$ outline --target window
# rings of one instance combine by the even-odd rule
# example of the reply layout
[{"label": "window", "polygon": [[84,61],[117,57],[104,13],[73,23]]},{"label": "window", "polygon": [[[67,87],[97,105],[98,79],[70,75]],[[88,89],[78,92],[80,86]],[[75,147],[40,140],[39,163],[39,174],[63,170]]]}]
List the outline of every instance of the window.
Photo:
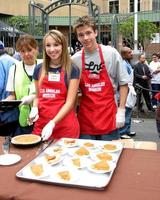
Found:
[{"label": "window", "polygon": [[117,0],[110,0],[109,3],[109,12],[112,13],[119,13],[119,1]]},{"label": "window", "polygon": [[[130,0],[130,12],[134,12],[134,0]],[[140,11],[140,1],[142,0],[138,0],[138,11]]]},{"label": "window", "polygon": [[152,5],[152,10],[160,10],[160,1],[158,0],[153,0]]}]

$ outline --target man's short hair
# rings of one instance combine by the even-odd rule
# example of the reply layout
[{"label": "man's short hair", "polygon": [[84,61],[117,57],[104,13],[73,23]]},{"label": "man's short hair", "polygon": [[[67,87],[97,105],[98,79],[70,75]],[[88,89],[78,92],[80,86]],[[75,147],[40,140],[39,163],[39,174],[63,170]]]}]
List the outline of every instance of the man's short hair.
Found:
[{"label": "man's short hair", "polygon": [[74,22],[73,27],[73,31],[76,35],[76,32],[77,28],[85,26],[93,27],[91,28],[95,31],[97,28],[96,27],[96,23],[93,17],[87,15],[85,16],[80,17]]}]

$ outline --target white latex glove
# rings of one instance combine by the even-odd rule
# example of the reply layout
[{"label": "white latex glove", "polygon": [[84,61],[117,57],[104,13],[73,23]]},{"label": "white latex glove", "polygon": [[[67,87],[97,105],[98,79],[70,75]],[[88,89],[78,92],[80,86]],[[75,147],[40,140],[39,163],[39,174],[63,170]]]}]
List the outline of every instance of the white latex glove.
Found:
[{"label": "white latex glove", "polygon": [[39,119],[38,111],[38,107],[32,107],[31,111],[29,115],[28,124],[31,125],[33,124],[33,122],[37,121],[38,117]]},{"label": "white latex glove", "polygon": [[116,128],[120,128],[124,126],[125,122],[125,109],[119,108],[118,108],[116,115]]},{"label": "white latex glove", "polygon": [[49,140],[48,139],[52,134],[54,128],[55,126],[55,124],[51,119],[45,126],[42,131],[41,136],[43,141],[45,140]]},{"label": "white latex glove", "polygon": [[36,95],[27,95],[29,96],[25,96],[21,99],[22,103],[19,105],[27,105],[31,104],[35,96]]}]

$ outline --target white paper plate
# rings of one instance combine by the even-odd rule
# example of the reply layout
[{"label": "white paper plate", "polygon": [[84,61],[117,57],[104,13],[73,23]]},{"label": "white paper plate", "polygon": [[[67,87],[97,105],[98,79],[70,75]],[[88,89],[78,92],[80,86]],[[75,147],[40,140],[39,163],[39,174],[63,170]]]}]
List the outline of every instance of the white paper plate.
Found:
[{"label": "white paper plate", "polygon": [[61,145],[64,147],[68,147],[69,148],[78,146],[78,141],[76,139],[72,138],[62,138],[60,142],[60,146]]},{"label": "white paper plate", "polygon": [[19,155],[15,154],[2,154],[4,155],[0,155],[0,165],[11,165],[16,163],[20,161],[21,159],[21,157]]},{"label": "white paper plate", "polygon": [[[64,183],[71,183],[76,181],[80,178],[79,177],[78,171],[73,168],[65,167],[59,167],[61,168],[56,168],[58,169],[54,171],[53,176],[56,180],[57,182]],[[63,171],[68,171],[70,175],[70,180],[66,180],[62,179],[59,175],[60,172],[65,172]]]},{"label": "white paper plate", "polygon": [[91,163],[87,166],[87,167],[89,171],[100,174],[108,173],[114,170],[116,166],[116,164],[112,162],[107,162],[109,166],[109,169],[107,170],[102,170],[94,169],[92,166],[98,162],[93,162]]},{"label": "white paper plate", "polygon": [[[66,166],[70,167],[74,167],[78,169],[82,169],[82,168],[86,167],[87,159],[78,157],[73,157],[71,158],[67,158],[63,160],[63,164]],[[80,166],[75,165],[74,163],[74,159],[79,159],[80,162]]]},{"label": "white paper plate", "polygon": [[66,154],[67,151],[65,147],[59,146],[50,146],[52,147],[47,147],[49,148],[45,149],[44,153],[52,155],[50,154],[59,154],[63,155]]},{"label": "white paper plate", "polygon": [[[112,161],[113,162],[117,160],[117,156],[115,154],[106,152],[104,151],[105,152],[100,151],[96,151],[98,152],[91,153],[90,158],[91,156],[91,159],[96,161],[101,160]],[[107,157],[106,159],[107,155],[112,159],[107,159]]]},{"label": "white paper plate", "polygon": [[121,150],[123,146],[122,145],[120,142],[108,142],[104,143],[101,147],[102,152],[103,151],[110,152],[116,152]]},{"label": "white paper plate", "polygon": [[[70,151],[69,152],[70,155],[73,156],[82,157],[80,158],[85,157],[86,158],[90,156],[91,153],[90,150],[84,147],[77,147],[79,148],[75,148]],[[88,154],[85,154],[81,153],[80,155],[79,151],[80,153],[80,149],[86,149],[84,150],[88,152]]]},{"label": "white paper plate", "polygon": [[54,156],[56,157],[52,160],[47,161],[46,156],[48,155],[45,156],[44,154],[43,159],[46,161],[44,162],[48,162],[46,163],[50,165],[55,165],[62,161],[64,157],[59,154],[52,154],[47,156]]},{"label": "white paper plate", "polygon": [[39,179],[49,176],[50,170],[49,166],[48,166],[44,164],[42,164],[43,170],[42,174],[38,176],[37,176],[32,172],[31,168],[32,164],[31,164],[27,166],[23,169],[23,171],[22,172],[24,177],[27,178],[35,179],[35,178]]},{"label": "white paper plate", "polygon": [[95,143],[89,141],[85,141],[85,143],[83,140],[83,143],[81,145],[86,148],[89,149],[93,150],[97,148],[97,145],[96,147]]}]

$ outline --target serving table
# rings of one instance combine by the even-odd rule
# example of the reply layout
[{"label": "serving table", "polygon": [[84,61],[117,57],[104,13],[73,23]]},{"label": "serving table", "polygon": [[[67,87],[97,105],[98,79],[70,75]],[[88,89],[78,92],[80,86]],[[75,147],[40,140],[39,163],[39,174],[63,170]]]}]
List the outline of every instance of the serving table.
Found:
[{"label": "serving table", "polygon": [[[11,144],[10,149],[10,153],[14,153],[20,155],[22,159],[20,162],[13,165],[7,166],[0,166],[0,200],[45,200],[43,199],[51,200],[55,199],[60,200],[69,200],[73,199],[82,200],[98,200],[96,199],[104,200],[143,200],[141,199],[150,200],[160,200],[160,152],[151,150],[125,149],[123,151],[116,168],[111,181],[107,187],[102,191],[87,190],[87,189],[72,188],[47,184],[36,182],[30,182],[21,180],[16,177],[17,172],[34,158],[36,157],[36,154],[39,147],[37,144],[35,147],[25,148],[20,148],[16,147]],[[0,137],[0,145],[1,147],[4,140],[4,137]],[[2,149],[0,149],[0,154],[2,154]]]}]

